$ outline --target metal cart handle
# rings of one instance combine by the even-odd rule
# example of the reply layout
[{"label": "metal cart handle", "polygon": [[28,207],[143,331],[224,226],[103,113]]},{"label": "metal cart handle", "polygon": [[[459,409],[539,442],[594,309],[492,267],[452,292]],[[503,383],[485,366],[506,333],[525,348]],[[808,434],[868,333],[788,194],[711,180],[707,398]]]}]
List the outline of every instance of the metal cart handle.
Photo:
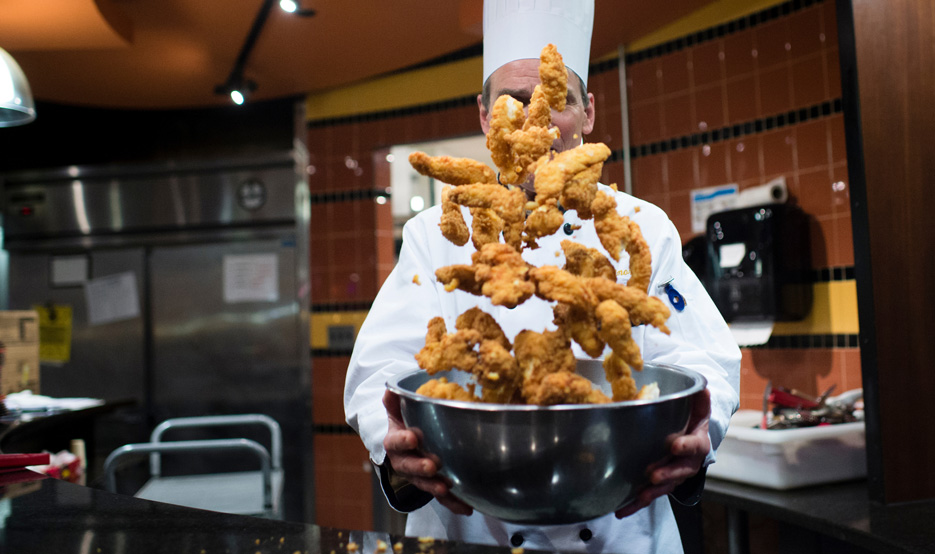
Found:
[{"label": "metal cart handle", "polygon": [[[206,416],[166,419],[151,432],[150,443],[162,443],[161,437],[167,430],[179,428],[212,427],[251,424],[265,425],[269,430],[271,437],[271,445],[272,465],[273,469],[281,469],[282,446],[281,431],[278,422],[272,418],[263,414],[239,414],[235,415]],[[160,455],[155,453],[150,456],[150,474],[157,477],[161,475]]]},{"label": "metal cart handle", "polygon": [[270,456],[264,447],[255,441],[242,439],[221,439],[128,444],[114,450],[104,462],[105,482],[106,490],[116,493],[116,463],[118,459],[131,455],[212,450],[246,450],[254,452],[260,458],[263,484],[263,501],[265,510],[272,510],[272,485]]}]

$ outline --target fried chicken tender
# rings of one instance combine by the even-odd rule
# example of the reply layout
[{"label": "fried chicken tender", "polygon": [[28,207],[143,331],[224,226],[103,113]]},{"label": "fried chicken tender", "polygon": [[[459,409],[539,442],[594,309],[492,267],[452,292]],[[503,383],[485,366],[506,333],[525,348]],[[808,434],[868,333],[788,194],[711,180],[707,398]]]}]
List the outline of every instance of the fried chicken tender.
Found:
[{"label": "fried chicken tender", "polygon": [[421,394],[430,397],[447,400],[455,400],[471,402],[477,402],[477,398],[472,392],[467,390],[455,382],[449,382],[447,378],[442,377],[438,379],[431,379],[419,387],[416,391],[417,394]]},{"label": "fried chicken tender", "polygon": [[565,329],[566,333],[581,347],[583,351],[593,358],[600,356],[605,347],[605,343],[598,334],[598,321],[592,311],[579,307],[558,302],[553,309],[554,318],[553,322],[559,327]]},{"label": "fried chicken tender", "polygon": [[566,182],[583,171],[598,163],[603,163],[611,154],[610,150],[604,143],[587,143],[559,153],[548,161],[540,162],[536,168],[535,177],[536,202],[541,205],[551,199],[557,201],[564,190]]},{"label": "fried chicken tender", "polygon": [[616,271],[608,259],[595,248],[590,248],[565,238],[561,243],[561,247],[564,253],[566,261],[563,269],[577,276],[584,277],[601,277],[612,281],[616,281]]},{"label": "fried chicken tender", "polygon": [[468,158],[458,158],[447,156],[440,156],[434,157],[420,151],[409,154],[409,161],[412,167],[419,173],[447,184],[456,185],[475,183],[497,183],[497,176],[495,171],[484,163]]},{"label": "fried chicken tender", "polygon": [[554,266],[542,266],[529,269],[529,278],[535,283],[537,296],[546,300],[556,301],[591,310],[598,304],[597,296],[591,291],[587,280]]},{"label": "fried chicken tender", "polygon": [[472,254],[472,261],[474,262],[476,279],[482,283],[481,290],[483,295],[489,297],[493,305],[501,305],[511,308],[525,301],[535,293],[536,285],[526,279],[531,266],[525,261],[517,250],[508,244],[498,243],[484,245],[482,249]]},{"label": "fried chicken tender", "polygon": [[450,192],[454,189],[450,186],[445,186],[442,191],[442,213],[439,226],[444,237],[457,246],[464,246],[470,237],[470,233],[464,220],[463,215],[459,206],[450,200]]},{"label": "fried chicken tender", "polygon": [[491,315],[477,307],[473,307],[459,315],[456,321],[455,327],[459,330],[473,329],[481,333],[482,339],[486,341],[494,341],[498,343],[507,350],[512,350],[512,345],[500,326],[495,319]]},{"label": "fried chicken tender", "polygon": [[438,282],[443,283],[446,291],[450,292],[456,289],[476,295],[482,295],[481,283],[476,279],[474,265],[455,264],[437,269],[435,273]]},{"label": "fried chicken tender", "polygon": [[592,219],[591,205],[595,198],[598,191],[597,185],[603,169],[603,163],[597,163],[580,172],[566,182],[560,198],[561,205],[567,209],[575,210],[580,218],[584,220]]},{"label": "fried chicken tender", "polygon": [[471,235],[472,243],[477,250],[481,249],[485,244],[499,242],[499,238],[504,226],[504,221],[494,210],[487,208],[471,208],[472,220],[472,231]]},{"label": "fried chicken tender", "polygon": [[541,85],[551,107],[560,112],[564,111],[566,103],[568,74],[561,55],[554,44],[547,44],[540,53],[539,74]]},{"label": "fried chicken tender", "polygon": [[539,248],[536,239],[553,234],[564,224],[564,217],[557,205],[557,201],[553,199],[549,199],[543,204],[536,207],[527,217],[524,227],[523,240],[527,247],[531,249]]},{"label": "fried chicken tender", "polygon": [[521,403],[520,391],[523,380],[523,375],[517,362],[509,350],[496,340],[485,340],[480,343],[479,354],[479,360],[472,371],[481,387],[481,397],[484,402],[495,403]]},{"label": "fried chicken tender", "polygon": [[543,405],[543,406],[563,404],[603,404],[612,401],[602,391],[594,387],[590,380],[578,374],[567,371],[559,371],[545,376],[542,381],[527,400],[531,404]]},{"label": "fried chicken tender", "polygon": [[491,209],[506,222],[513,222],[522,221],[525,215],[525,208],[526,198],[522,190],[518,188],[509,188],[495,184],[469,184],[454,188],[450,194],[451,201],[458,204],[472,208],[484,208]]},{"label": "fried chicken tender", "polygon": [[471,371],[478,360],[478,354],[473,348],[482,341],[481,333],[473,329],[459,330],[453,333],[448,334],[443,318],[436,317],[429,321],[425,345],[415,356],[419,366],[430,374],[453,369],[459,369],[463,371]]},{"label": "fried chicken tender", "polygon": [[514,339],[514,355],[523,376],[522,395],[527,402],[536,395],[544,377],[549,374],[562,371],[572,373],[576,370],[576,362],[569,339],[562,329],[552,331],[545,331],[541,333],[529,330],[522,330]]},{"label": "fried chicken tender", "polygon": [[665,323],[671,312],[659,298],[649,296],[640,289],[615,283],[599,278],[586,279],[588,287],[597,297],[599,301],[613,300],[627,310],[632,325],[650,324],[666,334],[671,334]]},{"label": "fried chicken tender", "polygon": [[616,209],[616,202],[613,197],[602,192],[598,192],[591,206],[594,217],[596,231],[602,244],[614,260],[619,260],[619,254],[622,248],[626,249],[630,259],[629,263],[631,276],[627,285],[647,292],[652,273],[650,249],[637,224],[628,217],[620,215]]},{"label": "fried chicken tender", "polygon": [[554,141],[559,138],[561,134],[558,127],[544,127],[534,126],[527,129],[523,129],[512,132],[506,138],[512,149],[518,182],[523,182],[536,168],[535,162],[548,153]]},{"label": "fried chicken tender", "polygon": [[552,108],[547,95],[541,84],[535,86],[529,105],[527,112],[527,116],[523,126],[523,130],[527,131],[534,127],[544,128],[548,128],[551,123],[551,112]]},{"label": "fried chicken tender", "polygon": [[628,312],[613,300],[605,300],[598,305],[595,311],[595,315],[601,323],[598,334],[611,348],[614,354],[620,357],[626,364],[635,369],[642,370],[643,362],[639,347],[632,337],[630,320]]},{"label": "fried chicken tender", "polygon": [[605,358],[603,364],[606,379],[611,385],[613,393],[612,397],[613,401],[620,401],[631,400],[637,396],[637,387],[632,375],[630,368],[624,360],[615,353],[612,353]]},{"label": "fried chicken tender", "polygon": [[536,285],[528,280],[528,272],[531,266],[523,260],[519,252],[510,245],[502,243],[488,243],[472,254],[472,265],[468,266],[461,264],[445,266],[436,270],[436,278],[445,285],[445,289],[450,292],[456,288],[476,295],[483,295],[489,297],[494,305],[501,305],[511,308],[525,301],[535,293]]},{"label": "fried chicken tender", "polygon": [[489,128],[486,138],[486,144],[492,159],[500,171],[499,179],[502,184],[517,184],[522,181],[518,172],[523,168],[518,168],[515,162],[511,143],[506,139],[510,134],[517,130],[521,129],[525,121],[525,115],[522,103],[508,95],[501,95],[495,102],[491,110],[491,119]]}]

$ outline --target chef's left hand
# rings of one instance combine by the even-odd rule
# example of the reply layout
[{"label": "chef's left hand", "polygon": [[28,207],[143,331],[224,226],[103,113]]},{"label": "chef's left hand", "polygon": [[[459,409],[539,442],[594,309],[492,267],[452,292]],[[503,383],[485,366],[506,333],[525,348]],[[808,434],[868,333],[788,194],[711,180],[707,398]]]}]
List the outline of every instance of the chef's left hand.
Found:
[{"label": "chef's left hand", "polygon": [[654,499],[672,493],[678,485],[698,473],[711,447],[708,430],[711,408],[709,391],[706,389],[696,395],[686,432],[672,442],[670,449],[673,458],[664,465],[653,469],[650,475],[651,485],[641,492],[633,502],[614,513],[618,519],[626,517],[649,505]]}]

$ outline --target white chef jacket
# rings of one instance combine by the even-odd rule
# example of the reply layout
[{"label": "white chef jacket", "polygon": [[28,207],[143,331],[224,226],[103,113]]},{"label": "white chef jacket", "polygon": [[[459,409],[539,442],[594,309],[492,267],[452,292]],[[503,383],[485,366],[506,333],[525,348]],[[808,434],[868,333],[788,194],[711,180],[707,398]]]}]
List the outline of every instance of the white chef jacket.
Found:
[{"label": "white chef jacket", "polygon": [[[476,305],[493,316],[511,340],[522,330],[554,329],[552,308],[554,304],[534,296],[513,309],[493,305],[488,298],[456,290],[448,293],[435,278],[435,269],[452,264],[471,264],[472,242],[458,248],[442,236],[439,227],[441,209],[436,205],[406,223],[398,263],[380,290],[356,340],[347,375],[344,396],[346,419],[363,440],[374,464],[382,465],[386,456],[382,443],[389,425],[382,399],[389,377],[418,368],[414,355],[424,346],[428,320],[441,315],[451,331],[459,314]],[[670,308],[672,314],[667,323],[672,335],[666,335],[647,325],[633,327],[632,334],[646,362],[667,363],[693,369],[706,377],[711,395],[710,439],[713,447],[704,465],[714,462],[714,451],[725,435],[730,417],[738,407],[740,351],[723,319],[696,276],[683,261],[678,231],[660,208],[624,193],[616,192],[617,210],[638,223],[652,253],[652,276],[648,293],[661,298]],[[682,553],[678,530],[668,499],[663,497],[631,516],[619,521],[612,513],[585,523],[554,526],[534,526],[509,524],[475,511],[470,517],[453,514],[434,499],[408,515],[406,535],[508,546],[515,534],[521,537],[523,548],[587,552]],[[538,239],[539,249],[524,249],[522,258],[536,266],[565,264],[560,242],[565,238],[603,251],[591,220],[581,220],[573,209],[564,213],[565,226],[553,235]],[[613,262],[621,283],[629,279],[628,255],[621,251],[620,262]],[[667,283],[684,298],[683,311],[675,310],[665,290]],[[587,360],[588,356],[573,342],[576,356]],[[466,220],[470,227],[470,214],[463,208]],[[599,185],[607,193],[612,189]]]}]

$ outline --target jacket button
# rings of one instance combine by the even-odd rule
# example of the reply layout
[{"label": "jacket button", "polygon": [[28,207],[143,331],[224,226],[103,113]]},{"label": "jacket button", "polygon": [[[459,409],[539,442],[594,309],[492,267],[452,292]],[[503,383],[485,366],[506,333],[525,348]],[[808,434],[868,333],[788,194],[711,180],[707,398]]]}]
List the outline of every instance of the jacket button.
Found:
[{"label": "jacket button", "polygon": [[566,235],[572,235],[574,230],[573,229],[571,224],[566,222],[563,226],[563,230]]},{"label": "jacket button", "polygon": [[518,533],[514,533],[510,539],[511,544],[515,547],[519,547],[523,544],[524,540],[523,536]]},{"label": "jacket button", "polygon": [[583,528],[579,533],[579,536],[581,540],[585,542],[589,541],[592,537],[593,535],[591,531],[587,528]]}]

